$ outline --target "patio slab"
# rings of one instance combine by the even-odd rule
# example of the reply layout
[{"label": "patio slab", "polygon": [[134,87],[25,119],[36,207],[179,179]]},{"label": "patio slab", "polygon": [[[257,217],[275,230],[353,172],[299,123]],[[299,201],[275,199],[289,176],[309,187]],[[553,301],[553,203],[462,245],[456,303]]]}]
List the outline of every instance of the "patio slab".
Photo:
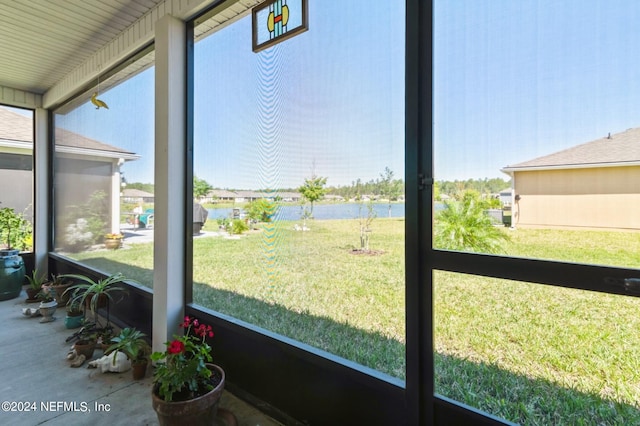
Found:
[{"label": "patio slab", "polygon": [[[135,382],[131,377],[131,372],[104,374],[95,369],[88,369],[86,361],[81,368],[71,368],[66,356],[71,344],[64,339],[73,333],[64,326],[64,309],[57,309],[55,322],[39,323],[40,317],[27,317],[22,314],[22,307],[37,307],[37,304],[24,304],[25,296],[24,292],[17,298],[0,302],[0,318],[3,326],[0,330],[0,340],[2,344],[0,351],[0,401],[2,405],[0,412],[0,425],[52,425],[89,424],[93,426],[108,425],[157,425],[158,421],[151,405],[151,391],[152,381],[150,368],[145,379]],[[276,426],[280,424],[225,390],[220,407],[232,411],[240,425]],[[96,349],[94,358],[102,357],[102,350]],[[226,425],[225,421],[219,421],[220,426]]]}]

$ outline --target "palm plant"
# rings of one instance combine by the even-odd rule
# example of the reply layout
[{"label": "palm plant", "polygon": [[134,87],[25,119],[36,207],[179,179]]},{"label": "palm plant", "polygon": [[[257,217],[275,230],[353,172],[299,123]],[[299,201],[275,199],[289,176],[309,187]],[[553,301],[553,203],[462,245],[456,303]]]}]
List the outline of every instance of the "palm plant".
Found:
[{"label": "palm plant", "polygon": [[502,243],[510,239],[500,228],[494,226],[490,218],[485,212],[485,207],[481,201],[478,194],[467,190],[460,201],[445,201],[445,208],[435,218],[434,247],[449,250],[488,253],[499,253],[503,251]]}]

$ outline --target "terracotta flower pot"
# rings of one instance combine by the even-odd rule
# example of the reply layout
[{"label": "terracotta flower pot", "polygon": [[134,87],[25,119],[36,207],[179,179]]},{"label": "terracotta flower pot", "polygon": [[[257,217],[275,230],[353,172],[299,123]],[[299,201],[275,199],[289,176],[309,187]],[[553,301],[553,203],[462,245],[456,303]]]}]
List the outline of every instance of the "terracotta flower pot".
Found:
[{"label": "terracotta flower pot", "polygon": [[152,391],[152,405],[157,414],[158,419],[160,426],[178,426],[187,425],[200,426],[211,425],[216,417],[220,398],[224,389],[225,381],[225,374],[221,367],[214,364],[206,364],[210,370],[217,370],[221,377],[220,383],[214,389],[199,397],[187,401],[167,402],[162,399],[157,395],[155,385]]},{"label": "terracotta flower pot", "polygon": [[66,291],[72,284],[71,282],[63,284],[57,285],[51,285],[50,288],[54,290],[54,297],[60,306],[65,306],[69,300],[70,294]]},{"label": "terracotta flower pot", "polygon": [[87,360],[92,359],[94,351],[96,346],[96,342],[94,341],[78,340],[74,345],[74,349],[78,355],[84,355]]},{"label": "terracotta flower pot", "polygon": [[134,380],[140,380],[144,378],[146,374],[148,363],[147,359],[142,361],[138,361],[132,362],[132,375]]},{"label": "terracotta flower pot", "polygon": [[39,293],[39,289],[29,288],[26,289],[27,299],[28,301],[32,301],[37,300],[37,294]]},{"label": "terracotta flower pot", "polygon": [[[99,294],[95,304],[96,309],[105,308],[106,308],[109,302],[108,296],[105,294]],[[94,294],[89,294],[86,299],[85,302],[85,311],[91,311],[91,307],[92,299],[97,296]]]}]

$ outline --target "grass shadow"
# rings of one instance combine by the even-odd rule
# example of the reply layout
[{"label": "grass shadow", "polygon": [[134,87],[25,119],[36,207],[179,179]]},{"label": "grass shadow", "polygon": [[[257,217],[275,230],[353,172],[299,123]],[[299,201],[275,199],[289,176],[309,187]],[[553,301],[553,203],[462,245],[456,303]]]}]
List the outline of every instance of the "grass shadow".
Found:
[{"label": "grass shadow", "polygon": [[434,359],[435,379],[435,392],[446,397],[512,422],[524,425],[609,425],[640,425],[640,408],[610,400],[606,400],[597,395],[566,388],[542,379],[534,379],[508,371],[486,363],[478,363],[451,356],[436,353]]},{"label": "grass shadow", "polygon": [[[506,420],[525,425],[625,425],[640,424],[640,407],[604,399],[598,395],[566,388],[546,380],[531,378],[508,371],[489,364],[472,362],[458,357],[436,353],[434,368],[435,389],[438,394]],[[403,343],[375,332],[366,331],[344,322],[339,322],[327,317],[314,315],[306,311],[297,312],[277,304],[242,295],[226,290],[216,289],[204,283],[193,283],[194,303],[278,334],[388,375],[390,381],[400,382],[405,375],[405,347]],[[85,265],[107,272],[120,272],[141,282],[151,282],[154,271],[103,258],[83,259]],[[151,298],[138,298],[134,301],[130,301],[120,306],[119,315],[126,322],[128,314],[134,319],[132,326],[149,320],[146,325],[150,326]],[[269,364],[264,360],[257,360],[252,353],[243,353],[243,357],[254,357],[250,362]]]}]

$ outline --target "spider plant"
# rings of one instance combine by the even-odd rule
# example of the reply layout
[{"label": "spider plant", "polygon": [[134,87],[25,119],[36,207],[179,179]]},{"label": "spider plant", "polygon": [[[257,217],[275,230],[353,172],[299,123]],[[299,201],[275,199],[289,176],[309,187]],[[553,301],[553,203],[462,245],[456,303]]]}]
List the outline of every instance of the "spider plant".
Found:
[{"label": "spider plant", "polygon": [[97,316],[96,314],[101,302],[106,299],[107,313],[107,324],[109,324],[108,312],[110,303],[114,301],[115,296],[119,293],[125,293],[128,291],[118,284],[124,283],[126,279],[121,273],[114,274],[102,279],[94,280],[88,276],[76,274],[65,274],[63,277],[79,281],[66,290],[70,295],[70,299],[68,303],[72,304],[76,303],[83,306],[87,306],[97,321]]}]

